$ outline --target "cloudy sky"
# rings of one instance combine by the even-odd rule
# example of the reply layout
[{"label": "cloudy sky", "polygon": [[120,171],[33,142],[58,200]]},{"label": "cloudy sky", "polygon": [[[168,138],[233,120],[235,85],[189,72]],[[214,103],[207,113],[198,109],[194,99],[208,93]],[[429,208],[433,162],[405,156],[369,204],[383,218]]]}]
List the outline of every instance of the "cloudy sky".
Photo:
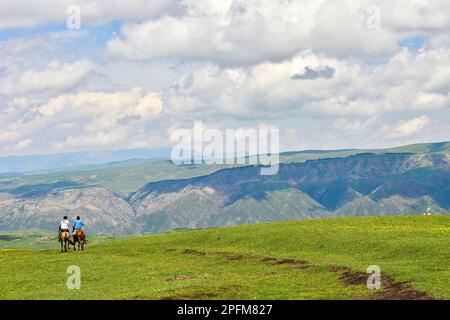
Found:
[{"label": "cloudy sky", "polygon": [[[450,140],[450,1],[444,0],[129,0],[1,0],[0,5],[0,156],[51,153],[86,150],[170,146],[170,133],[177,128],[191,128],[195,120],[202,120],[206,126],[222,129],[279,126],[281,150],[387,147],[410,143]],[[80,9],[81,28],[76,29],[76,11],[72,5]]]}]

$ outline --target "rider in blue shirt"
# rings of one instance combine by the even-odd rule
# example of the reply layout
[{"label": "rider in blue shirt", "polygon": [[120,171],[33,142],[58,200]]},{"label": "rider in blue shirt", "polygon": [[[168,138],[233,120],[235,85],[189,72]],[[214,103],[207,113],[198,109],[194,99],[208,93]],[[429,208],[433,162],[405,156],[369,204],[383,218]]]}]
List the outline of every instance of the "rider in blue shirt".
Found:
[{"label": "rider in blue shirt", "polygon": [[75,223],[74,221],[73,229],[74,235],[75,233],[75,232],[81,229],[85,226],[82,220],[81,220],[80,216],[77,216]]}]

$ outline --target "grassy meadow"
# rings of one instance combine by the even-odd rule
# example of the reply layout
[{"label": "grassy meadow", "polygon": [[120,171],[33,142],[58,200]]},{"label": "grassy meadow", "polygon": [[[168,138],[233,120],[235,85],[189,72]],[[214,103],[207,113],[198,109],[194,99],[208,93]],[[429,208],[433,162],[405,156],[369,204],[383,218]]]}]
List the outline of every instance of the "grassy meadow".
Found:
[{"label": "grassy meadow", "polygon": [[[60,253],[58,244],[55,240],[43,246],[36,245],[29,248],[22,248],[17,244],[8,248],[0,241],[0,299],[398,299],[429,298],[450,299],[450,216],[427,216],[340,218],[279,222],[190,231],[178,231],[151,235],[101,241],[92,236],[85,252]],[[366,286],[366,270],[369,265],[378,265],[381,270],[381,290],[368,290]],[[81,290],[69,290],[66,285],[69,265],[78,265],[81,271]],[[30,243],[22,242],[23,247],[29,247]]]}]

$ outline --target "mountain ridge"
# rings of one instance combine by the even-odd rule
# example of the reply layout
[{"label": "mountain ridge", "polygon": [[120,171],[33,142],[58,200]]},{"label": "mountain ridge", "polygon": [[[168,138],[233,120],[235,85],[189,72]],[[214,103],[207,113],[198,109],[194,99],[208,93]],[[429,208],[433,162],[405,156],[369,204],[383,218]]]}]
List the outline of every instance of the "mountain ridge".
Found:
[{"label": "mountain ridge", "polygon": [[[278,174],[273,176],[260,176],[258,166],[244,166],[222,169],[218,168],[190,167],[176,168],[168,165],[163,168],[182,170],[176,175],[188,177],[181,179],[165,179],[148,183],[128,194],[118,193],[100,184],[89,184],[80,180],[58,180],[43,184],[0,187],[0,229],[14,229],[35,227],[53,229],[63,214],[73,215],[82,214],[92,232],[124,234],[157,232],[180,228],[204,228],[227,225],[297,219],[361,215],[386,215],[419,214],[430,211],[437,214],[450,213],[450,155],[446,153],[415,154],[411,153],[363,153],[345,157],[327,158],[281,163]],[[199,171],[207,174],[195,176]],[[124,177],[129,173],[123,171]],[[166,172],[166,177],[172,176]]]}]

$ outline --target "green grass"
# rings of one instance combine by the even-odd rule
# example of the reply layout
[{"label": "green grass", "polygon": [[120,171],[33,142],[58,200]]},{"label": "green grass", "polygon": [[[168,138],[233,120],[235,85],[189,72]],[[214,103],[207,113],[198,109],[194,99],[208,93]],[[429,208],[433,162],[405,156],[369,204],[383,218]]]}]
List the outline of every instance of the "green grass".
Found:
[{"label": "green grass", "polygon": [[[53,231],[37,229],[30,229],[26,230],[0,231],[0,249],[26,248],[36,250],[47,250],[54,249],[58,244],[57,235],[57,231]],[[103,241],[115,239],[115,237],[111,235],[101,234],[97,234],[90,237],[90,243],[95,244]]]},{"label": "green grass", "polygon": [[[191,231],[182,231],[107,241],[89,245],[85,252],[59,253],[56,242],[52,251],[41,251],[26,249],[0,249],[0,299],[154,299],[169,298],[276,299],[354,299],[367,297],[375,293],[362,285],[344,285],[339,273],[330,271],[331,266],[344,266],[356,271],[365,272],[368,265],[378,265],[382,272],[401,282],[408,282],[411,287],[437,298],[450,299],[450,216],[403,216],[399,217],[370,217],[293,221]],[[81,269],[81,290],[69,290],[66,286],[66,270],[69,265],[78,265]],[[266,258],[305,260],[307,265],[275,264]]]}]

